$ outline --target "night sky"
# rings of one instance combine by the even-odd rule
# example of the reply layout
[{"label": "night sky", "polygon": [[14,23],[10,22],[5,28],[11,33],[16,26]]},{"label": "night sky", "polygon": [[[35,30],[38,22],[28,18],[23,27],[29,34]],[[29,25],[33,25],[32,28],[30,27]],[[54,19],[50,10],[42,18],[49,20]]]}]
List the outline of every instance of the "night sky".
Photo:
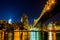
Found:
[{"label": "night sky", "polygon": [[48,24],[50,22],[60,22],[60,11],[59,13],[49,19],[44,22],[46,24]]},{"label": "night sky", "polygon": [[0,20],[3,19],[7,20],[6,21],[11,18],[12,20],[17,22],[18,20],[19,22],[23,13],[27,14],[29,20],[33,20],[34,18],[38,18],[46,2],[46,0],[0,0]]}]

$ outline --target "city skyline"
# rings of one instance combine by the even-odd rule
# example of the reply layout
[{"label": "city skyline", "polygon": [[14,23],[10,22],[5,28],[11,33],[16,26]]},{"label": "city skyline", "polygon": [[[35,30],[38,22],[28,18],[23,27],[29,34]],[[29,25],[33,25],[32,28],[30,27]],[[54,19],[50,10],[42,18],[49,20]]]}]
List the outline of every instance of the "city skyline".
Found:
[{"label": "city skyline", "polygon": [[[0,20],[3,19],[5,19],[7,22],[10,18],[14,21],[18,21],[16,22],[20,21],[22,14],[25,13],[28,17],[29,21],[32,20],[34,20],[34,18],[38,18],[46,2],[46,0],[35,0],[37,1],[33,0],[4,0],[6,1],[0,0]],[[36,14],[37,14],[37,15],[36,16]]]}]

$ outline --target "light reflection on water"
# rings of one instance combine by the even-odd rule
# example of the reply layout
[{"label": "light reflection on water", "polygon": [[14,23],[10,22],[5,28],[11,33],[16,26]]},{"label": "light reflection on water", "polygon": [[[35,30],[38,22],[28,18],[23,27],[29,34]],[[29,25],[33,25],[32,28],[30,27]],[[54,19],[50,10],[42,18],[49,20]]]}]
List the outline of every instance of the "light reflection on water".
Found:
[{"label": "light reflection on water", "polygon": [[[33,30],[35,31],[31,31],[30,33],[30,36],[28,40],[42,40],[41,37],[41,33],[37,31]],[[21,40],[20,38],[20,31],[16,31],[15,33],[14,31],[14,34],[12,32],[8,33],[8,40]],[[27,35],[27,32],[22,32],[25,34],[21,37],[24,38],[22,40],[25,40],[29,35]],[[56,35],[56,40],[60,40],[60,33],[57,32]],[[49,38],[48,40],[52,40],[52,32],[49,32],[49,36],[48,34]],[[5,40],[1,38],[3,34],[2,35],[0,31],[0,40]],[[14,35],[14,39],[12,36]],[[47,37],[47,36],[46,35],[46,37]],[[4,37],[3,36],[3,38],[4,38]]]}]

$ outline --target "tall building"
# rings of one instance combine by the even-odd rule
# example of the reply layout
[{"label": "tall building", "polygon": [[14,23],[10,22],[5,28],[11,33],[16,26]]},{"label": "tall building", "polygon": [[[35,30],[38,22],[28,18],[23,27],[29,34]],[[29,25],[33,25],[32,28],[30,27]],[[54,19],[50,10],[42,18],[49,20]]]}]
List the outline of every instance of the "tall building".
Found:
[{"label": "tall building", "polygon": [[12,24],[12,19],[9,19],[8,22],[10,24]]},{"label": "tall building", "polygon": [[28,16],[25,14],[23,14],[21,18],[21,22],[24,24],[24,28],[28,29]]},{"label": "tall building", "polygon": [[22,22],[25,30],[23,30],[27,32],[23,32],[22,38],[23,36],[22,40],[29,40],[30,38],[30,32],[28,32],[28,28],[29,30],[28,25],[28,16],[25,14],[23,14],[21,18],[21,22]]}]

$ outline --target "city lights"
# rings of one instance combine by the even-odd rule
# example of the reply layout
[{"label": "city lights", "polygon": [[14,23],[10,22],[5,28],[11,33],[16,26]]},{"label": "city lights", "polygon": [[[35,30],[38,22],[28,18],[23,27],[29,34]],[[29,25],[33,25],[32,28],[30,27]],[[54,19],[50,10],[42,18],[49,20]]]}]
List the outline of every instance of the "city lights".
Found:
[{"label": "city lights", "polygon": [[49,32],[48,35],[48,40],[53,40],[52,37],[52,32]]},{"label": "city lights", "polygon": [[55,4],[55,0],[50,0],[51,2],[49,3],[54,4]]},{"label": "city lights", "polygon": [[[8,21],[2,19],[2,20],[0,20],[0,40],[57,40],[59,38],[59,40],[60,40],[60,21],[58,21],[60,17],[56,16],[56,15],[58,12],[55,13],[55,12],[57,8],[55,9],[56,6],[55,5],[56,4],[56,2],[55,2],[56,0],[49,0],[46,3],[39,17],[37,14],[38,18],[36,17],[37,19],[33,18],[34,20],[32,20],[32,18],[31,19],[29,19],[31,16],[29,17],[29,16],[27,16],[28,14],[26,15],[26,14],[24,14],[21,16],[21,19],[18,21],[18,19],[20,17],[20,15],[19,16],[17,16],[18,18],[17,18],[17,21],[15,21],[13,22],[13,20],[11,18]],[[26,10],[26,11],[28,10],[29,12],[26,13],[28,13],[31,12],[29,10],[30,8]],[[13,18],[15,18],[16,19],[13,15]],[[55,20],[55,19],[58,19],[58,20]],[[21,9],[19,9],[17,11]],[[25,9],[25,8],[22,8]],[[17,4],[15,3],[15,4]],[[31,3],[31,4],[33,4]],[[57,3],[57,4],[59,4]],[[19,12],[21,12],[19,11]],[[35,11],[34,12],[35,13]],[[34,15],[33,16],[34,17]],[[22,2],[21,2],[22,3]],[[24,3],[24,2],[23,3]],[[24,7],[25,7],[25,6]],[[55,7],[54,7],[55,6]],[[14,9],[14,8],[13,8]],[[34,9],[34,8],[33,8]],[[23,11],[22,11],[23,12]],[[16,12],[17,13],[17,12]],[[30,14],[29,14],[30,15]],[[60,15],[59,15],[60,16]],[[31,20],[31,21],[30,21]],[[18,21],[18,22],[17,21]]]},{"label": "city lights", "polygon": [[8,22],[10,24],[12,24],[12,19],[9,19]]},{"label": "city lights", "polygon": [[20,40],[20,33],[17,29],[15,33],[14,31],[14,40]]},{"label": "city lights", "polygon": [[[40,38],[39,35],[40,35],[38,31],[40,30],[37,28],[32,28],[30,34],[30,40],[34,40],[32,39],[37,40],[41,39]],[[35,31],[36,31],[36,32],[35,33]]]},{"label": "city lights", "polygon": [[48,0],[46,4],[41,13],[41,14],[37,19],[34,25],[32,26],[35,26],[42,17],[46,12],[52,10],[53,9],[52,6],[54,7],[55,3],[56,3],[55,0]]},{"label": "city lights", "polygon": [[10,33],[8,33],[8,40],[12,40],[13,39],[13,35],[10,31]]}]

